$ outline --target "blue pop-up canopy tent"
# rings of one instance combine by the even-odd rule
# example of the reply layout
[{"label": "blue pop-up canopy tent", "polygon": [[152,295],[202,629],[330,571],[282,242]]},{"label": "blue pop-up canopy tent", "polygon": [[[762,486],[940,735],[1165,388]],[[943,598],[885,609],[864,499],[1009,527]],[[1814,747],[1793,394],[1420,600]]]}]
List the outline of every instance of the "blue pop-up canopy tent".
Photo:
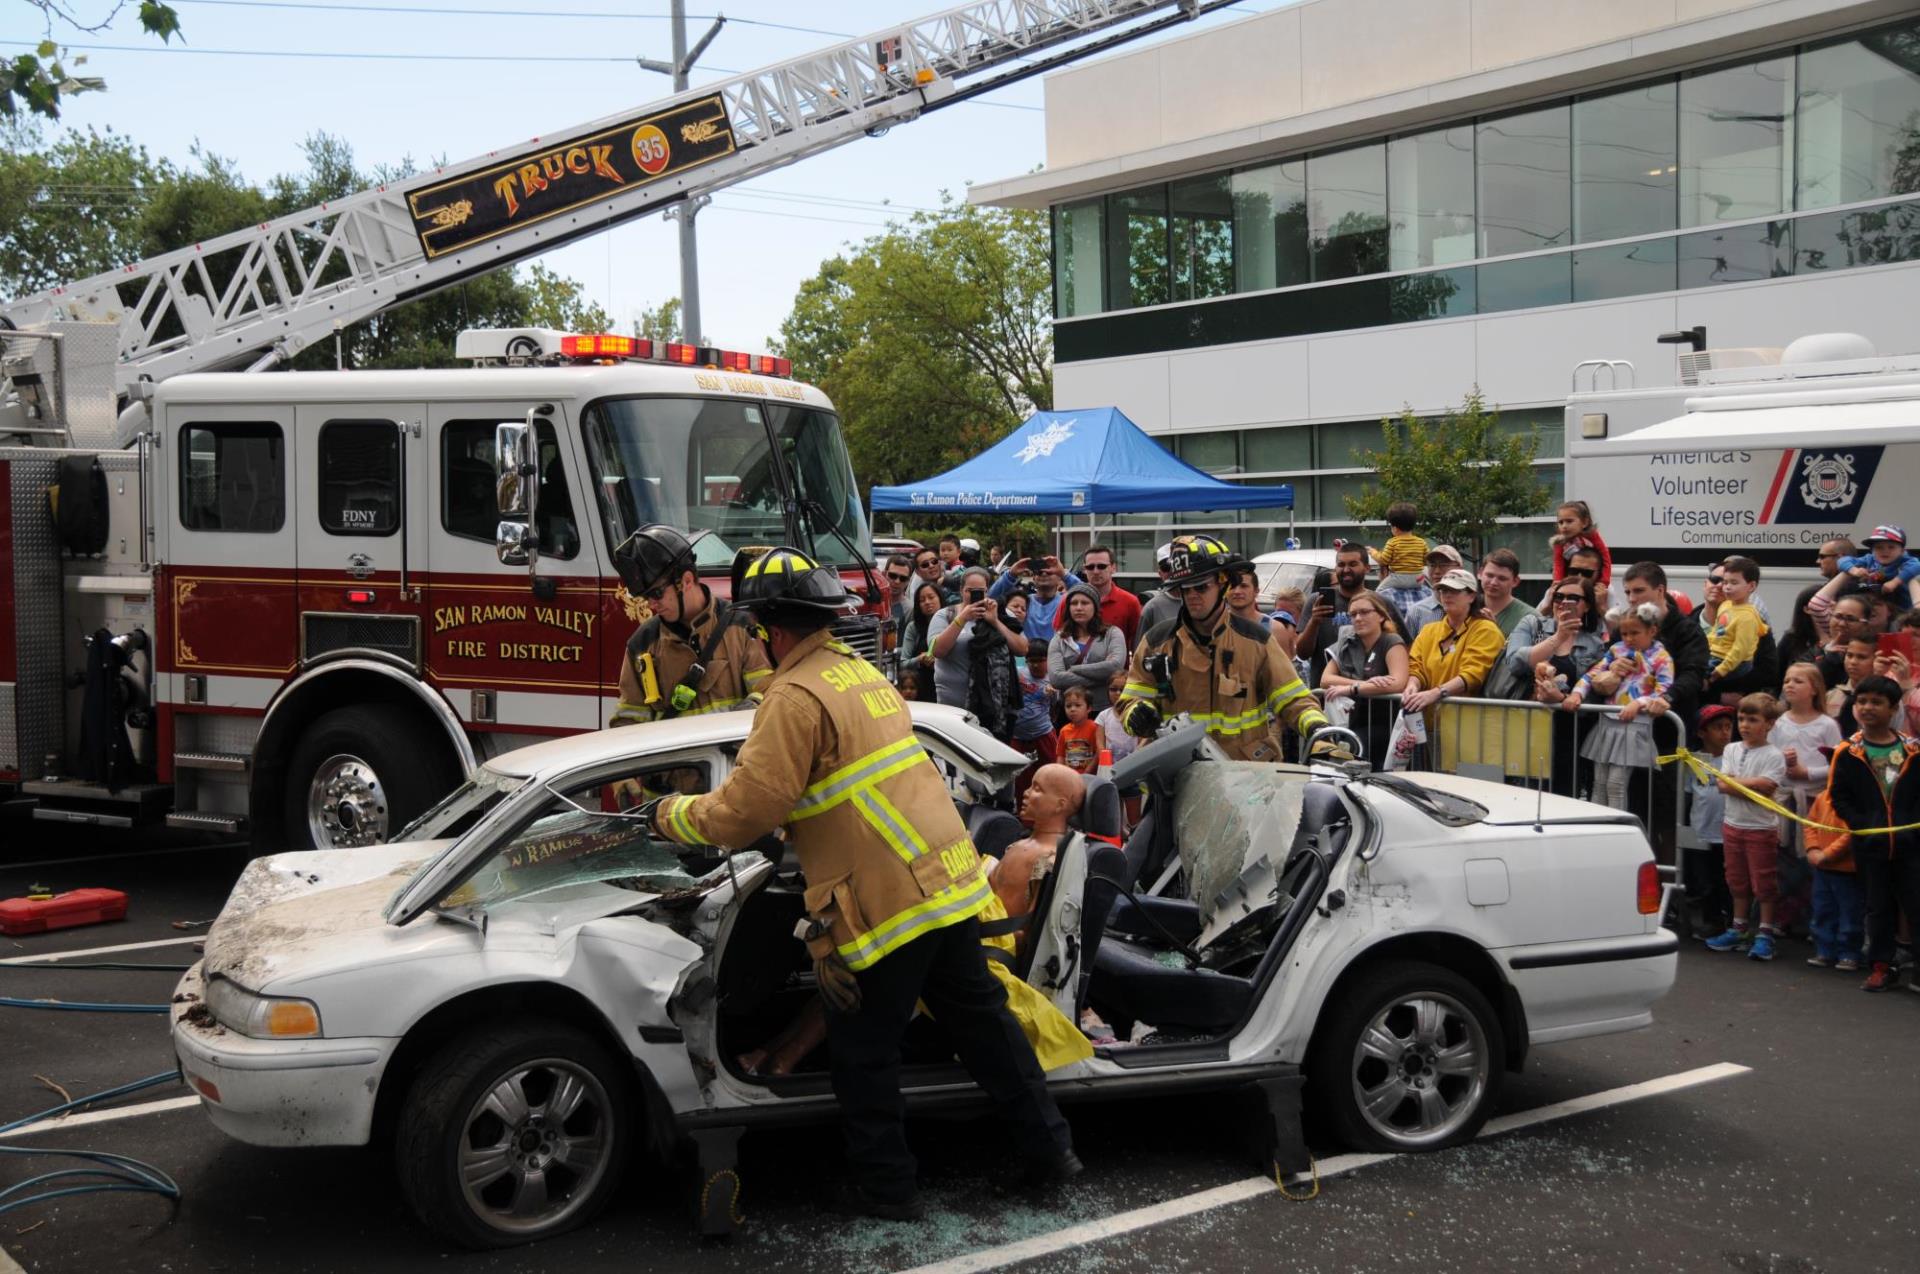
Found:
[{"label": "blue pop-up canopy tent", "polygon": [[873,511],[1003,514],[1035,513],[1070,514],[1194,511],[1294,506],[1291,485],[1247,486],[1221,481],[1173,456],[1117,409],[1108,407],[1066,411],[1039,411],[1002,442],[949,471],[917,483],[871,489]]}]

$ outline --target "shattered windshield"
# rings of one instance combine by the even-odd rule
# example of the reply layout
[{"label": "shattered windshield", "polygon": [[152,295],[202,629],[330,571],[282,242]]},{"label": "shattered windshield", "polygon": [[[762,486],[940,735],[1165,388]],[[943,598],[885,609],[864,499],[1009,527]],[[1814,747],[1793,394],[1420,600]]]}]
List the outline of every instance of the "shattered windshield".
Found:
[{"label": "shattered windshield", "polygon": [[[548,788],[548,797],[441,901],[441,907],[485,909],[595,882],[652,896],[685,896],[713,889],[729,879],[728,863],[681,856],[676,845],[655,838],[634,811],[648,799],[666,793],[702,793],[710,787],[710,767],[704,761],[657,765],[627,777],[561,789]],[[761,860],[757,852],[734,854],[733,871],[742,871]]]},{"label": "shattered windshield", "polygon": [[415,840],[456,839],[463,835],[506,796],[520,787],[525,780],[519,777],[504,775],[483,767],[470,778],[402,829],[392,840],[399,842]]}]

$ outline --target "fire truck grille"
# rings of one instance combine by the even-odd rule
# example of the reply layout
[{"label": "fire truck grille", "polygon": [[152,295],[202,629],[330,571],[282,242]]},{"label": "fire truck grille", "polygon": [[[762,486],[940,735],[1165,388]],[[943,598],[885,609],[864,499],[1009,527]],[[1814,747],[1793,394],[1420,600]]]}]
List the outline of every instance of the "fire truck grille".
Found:
[{"label": "fire truck grille", "polygon": [[410,616],[378,616],[361,614],[307,613],[302,615],[302,658],[307,662],[348,651],[370,651],[396,656],[418,667],[420,663],[418,618]]},{"label": "fire truck grille", "polygon": [[835,636],[868,661],[878,665],[881,660],[880,626],[878,620],[871,616],[855,616],[834,623],[831,628]]}]

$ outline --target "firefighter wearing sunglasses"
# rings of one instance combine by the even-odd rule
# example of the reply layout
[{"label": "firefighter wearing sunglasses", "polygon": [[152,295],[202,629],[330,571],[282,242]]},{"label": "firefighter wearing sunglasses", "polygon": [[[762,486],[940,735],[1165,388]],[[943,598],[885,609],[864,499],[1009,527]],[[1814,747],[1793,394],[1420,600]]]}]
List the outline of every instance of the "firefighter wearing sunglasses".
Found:
[{"label": "firefighter wearing sunglasses", "polygon": [[763,645],[753,638],[739,613],[698,581],[694,544],[708,533],[703,531],[689,537],[662,523],[640,527],[616,548],[612,558],[629,595],[649,605],[652,614],[630,638],[622,665],[618,704],[609,724],[618,726],[731,709],[756,698],[771,669]]},{"label": "firefighter wearing sunglasses", "polygon": [[1248,563],[1220,541],[1207,535],[1179,536],[1170,546],[1168,588],[1182,599],[1179,613],[1146,633],[1136,648],[1119,704],[1120,720],[1130,735],[1151,739],[1167,718],[1184,712],[1236,760],[1280,761],[1283,732],[1290,727],[1304,737],[1309,758],[1351,759],[1351,752],[1341,740],[1343,732],[1320,733],[1330,725],[1284,652],[1258,625],[1231,615],[1225,601],[1231,573]]}]

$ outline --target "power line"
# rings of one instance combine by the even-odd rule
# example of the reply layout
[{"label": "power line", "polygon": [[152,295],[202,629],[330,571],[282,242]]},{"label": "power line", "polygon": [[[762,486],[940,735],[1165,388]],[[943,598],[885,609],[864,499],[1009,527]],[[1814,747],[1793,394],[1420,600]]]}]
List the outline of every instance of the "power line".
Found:
[{"label": "power line", "polygon": [[[141,54],[192,54],[212,56],[314,59],[323,60],[372,60],[405,61],[627,64],[633,60],[625,56],[590,55],[488,54],[425,53],[414,52],[232,49],[177,45],[116,45],[85,43],[62,43],[63,48],[87,52],[123,52]],[[1045,108],[1022,104],[971,99],[963,104],[1041,112]],[[38,41],[0,40],[0,46],[35,48]],[[745,73],[733,68],[709,67],[725,76]]]},{"label": "power line", "polygon": [[[227,7],[290,10],[385,13],[406,15],[592,19],[669,20],[669,14],[600,11],[503,9],[360,3],[325,4],[307,0],[178,0],[182,3]],[[729,23],[845,39],[857,38],[850,33],[750,18],[728,17]],[[715,14],[689,14],[689,20],[711,20],[721,15]]]}]

